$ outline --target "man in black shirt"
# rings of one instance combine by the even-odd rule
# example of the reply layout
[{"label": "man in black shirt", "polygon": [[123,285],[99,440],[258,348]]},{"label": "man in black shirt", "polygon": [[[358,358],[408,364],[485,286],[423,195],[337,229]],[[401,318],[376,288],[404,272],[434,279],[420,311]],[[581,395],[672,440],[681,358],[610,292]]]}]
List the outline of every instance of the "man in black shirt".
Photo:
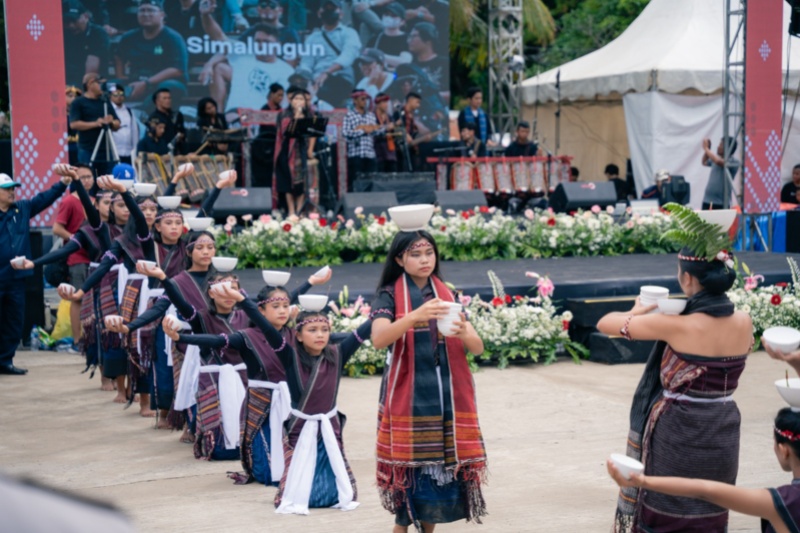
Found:
[{"label": "man in black shirt", "polygon": [[161,88],[154,93],[152,99],[157,109],[150,115],[149,120],[157,119],[165,125],[165,130],[163,135],[163,139],[174,148],[176,154],[183,154],[186,131],[184,124],[184,117],[181,112],[172,110],[172,100],[171,91],[165,88]]},{"label": "man in black shirt", "polygon": [[461,141],[462,155],[465,157],[486,157],[486,147],[476,136],[477,128],[475,124],[471,123],[466,123],[461,129],[460,133],[461,137]]},{"label": "man in black shirt", "polygon": [[100,74],[107,72],[110,53],[110,45],[108,36],[102,27],[91,22],[87,11],[79,0],[66,0],[63,5],[63,12],[65,36],[64,45],[66,78],[68,85],[79,85],[84,75],[89,73]]},{"label": "man in black shirt", "polygon": [[163,0],[140,0],[137,14],[137,18],[140,28],[129,31],[123,35],[117,47],[116,57],[116,78],[132,80],[128,83],[128,99],[132,101],[142,101],[152,90],[164,88],[171,90],[178,101],[186,95],[188,79],[188,51],[183,37],[178,33],[164,24]]},{"label": "man in black shirt", "polygon": [[505,150],[505,155],[511,157],[517,157],[521,156],[526,157],[537,156],[538,148],[537,144],[532,142],[529,137],[530,133],[530,124],[526,121],[522,121],[517,125],[516,132],[516,137],[513,142],[508,145]]},{"label": "man in black shirt", "polygon": [[406,9],[398,2],[393,2],[388,5],[381,19],[383,30],[371,41],[370,48],[381,50],[385,55],[385,64],[388,70],[394,71],[399,64],[410,62],[412,57],[408,49],[408,36],[402,30],[405,24]]},{"label": "man in black shirt", "polygon": [[[112,106],[103,96],[102,85],[104,81],[96,74],[91,73],[85,75],[83,79],[84,95],[75,99],[70,106],[69,127],[78,132],[78,162],[87,165],[92,163],[91,157],[102,130],[107,127],[114,131],[119,130],[120,122]],[[99,175],[109,173],[105,167],[113,163],[113,157],[106,158],[106,146],[100,145],[95,160],[100,164],[94,166]],[[103,138],[106,143],[111,143],[110,133]]]},{"label": "man in black shirt", "polygon": [[781,191],[781,202],[784,203],[800,204],[800,164],[793,166],[792,176],[792,180],[784,185]]},{"label": "man in black shirt", "polygon": [[435,43],[439,37],[439,32],[433,24],[428,22],[420,22],[415,25],[407,37],[408,48],[413,57],[412,65],[418,68],[427,76],[428,80],[437,90],[442,100],[446,105],[450,99],[449,80],[449,57],[438,55],[435,51]]}]

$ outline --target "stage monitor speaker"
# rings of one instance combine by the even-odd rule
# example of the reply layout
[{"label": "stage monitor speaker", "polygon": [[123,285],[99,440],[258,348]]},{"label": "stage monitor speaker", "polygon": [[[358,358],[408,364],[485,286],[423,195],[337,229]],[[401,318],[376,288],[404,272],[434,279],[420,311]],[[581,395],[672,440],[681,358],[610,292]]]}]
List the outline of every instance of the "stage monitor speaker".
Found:
[{"label": "stage monitor speaker", "polygon": [[231,215],[239,217],[246,214],[250,214],[257,218],[261,215],[270,213],[272,210],[272,205],[271,188],[247,187],[249,188],[226,188],[221,190],[218,198],[213,207],[213,216],[218,223],[224,222],[227,217]]},{"label": "stage monitor speaker", "polygon": [[571,212],[580,209],[587,210],[596,204],[602,208],[615,205],[617,201],[617,193],[614,183],[607,181],[602,182],[571,182],[559,184],[549,198],[550,206],[555,212]]},{"label": "stage monitor speaker", "polygon": [[456,211],[464,211],[473,210],[477,207],[483,207],[487,206],[485,194],[479,190],[449,190],[445,191],[436,191],[436,202],[443,212],[449,209]]},{"label": "stage monitor speaker", "polygon": [[796,210],[789,211],[786,211],[786,236],[785,251],[788,253],[800,253],[800,211]]},{"label": "stage monitor speaker", "polygon": [[343,201],[344,216],[348,219],[355,219],[355,208],[361,207],[365,216],[371,214],[377,216],[388,213],[388,208],[398,205],[396,193],[392,191],[386,192],[356,192],[348,193],[344,196]]},{"label": "stage monitor speaker", "polygon": [[682,205],[686,205],[689,203],[691,194],[691,184],[687,183],[683,175],[675,175],[670,177],[670,182],[663,187],[662,192],[663,197],[662,198],[661,205],[672,202]]}]

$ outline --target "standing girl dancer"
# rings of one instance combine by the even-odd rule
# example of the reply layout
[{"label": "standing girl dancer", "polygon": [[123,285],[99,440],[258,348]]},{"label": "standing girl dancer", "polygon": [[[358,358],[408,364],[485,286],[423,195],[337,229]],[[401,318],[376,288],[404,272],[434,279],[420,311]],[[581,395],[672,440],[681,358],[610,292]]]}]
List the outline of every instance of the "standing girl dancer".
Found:
[{"label": "standing girl dancer", "polygon": [[481,489],[487,470],[486,455],[478,422],[475,387],[466,358],[466,350],[477,355],[483,353],[483,343],[462,312],[453,336],[443,337],[438,331],[436,319],[446,315],[454,296],[440,278],[438,251],[433,237],[427,231],[399,232],[392,242],[373,306],[372,342],[377,349],[391,348],[391,358],[384,371],[378,416],[377,460],[377,483],[383,506],[395,515],[395,533],[405,532],[411,524],[427,533],[433,532],[436,523],[447,523],[463,519],[479,521],[486,511]]}]

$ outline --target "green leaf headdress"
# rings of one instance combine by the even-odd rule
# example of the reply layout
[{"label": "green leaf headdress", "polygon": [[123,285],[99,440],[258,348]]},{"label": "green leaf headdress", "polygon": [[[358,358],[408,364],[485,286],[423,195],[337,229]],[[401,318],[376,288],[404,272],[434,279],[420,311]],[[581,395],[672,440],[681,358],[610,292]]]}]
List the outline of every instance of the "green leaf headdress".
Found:
[{"label": "green leaf headdress", "polygon": [[712,261],[716,260],[723,261],[729,269],[734,267],[733,259],[728,251],[731,247],[732,242],[727,230],[716,224],[705,221],[691,208],[674,203],[667,203],[662,207],[670,213],[680,227],[679,229],[670,229],[661,237],[691,250],[692,255],[687,255],[679,252],[679,259],[689,261]]}]

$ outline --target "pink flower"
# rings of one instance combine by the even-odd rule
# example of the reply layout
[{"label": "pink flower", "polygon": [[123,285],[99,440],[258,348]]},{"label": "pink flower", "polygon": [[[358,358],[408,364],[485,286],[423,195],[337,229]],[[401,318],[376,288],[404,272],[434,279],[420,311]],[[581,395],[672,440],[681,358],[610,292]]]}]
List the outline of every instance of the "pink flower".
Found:
[{"label": "pink flower", "polygon": [[626,214],[630,215],[633,211],[631,207],[627,207],[625,211],[626,211]]},{"label": "pink flower", "polygon": [[321,217],[320,216],[318,213],[314,212],[310,213],[309,212],[308,218],[312,220],[317,220]]},{"label": "pink flower", "polygon": [[607,205],[606,211],[608,214],[612,214],[616,211],[615,210],[614,206],[610,205],[608,207]]},{"label": "pink flower", "polygon": [[246,215],[242,215],[242,220],[248,222],[253,220],[253,215],[251,214],[244,214]]},{"label": "pink flower", "polygon": [[526,271],[525,274],[526,277],[534,279],[538,279],[540,277],[537,273],[530,271]]},{"label": "pink flower", "polygon": [[224,227],[224,229],[229,236],[232,232],[233,226],[230,224],[225,224]]},{"label": "pink flower", "polygon": [[493,207],[489,208],[488,212],[492,214],[496,212],[497,210],[497,208],[496,207]]},{"label": "pink flower", "polygon": [[339,214],[338,216],[337,214],[337,218],[341,223],[345,223],[346,221],[343,215]]},{"label": "pink flower", "polygon": [[756,288],[759,282],[764,282],[764,277],[760,275],[753,275],[751,276],[745,277],[745,283],[744,288],[746,291],[750,291]]},{"label": "pink flower", "polygon": [[456,212],[452,209],[448,209],[444,212],[448,215],[451,216],[455,216],[456,214]]},{"label": "pink flower", "polygon": [[464,306],[469,306],[471,302],[472,298],[469,296],[465,295],[461,294],[463,295],[459,295],[459,302]]},{"label": "pink flower", "polygon": [[331,301],[328,304],[330,308],[336,315],[340,315],[341,313],[338,306],[335,302]]},{"label": "pink flower", "polygon": [[371,306],[369,305],[363,305],[359,310],[359,311],[361,315],[366,317],[367,315],[368,317],[371,312]]},{"label": "pink flower", "polygon": [[268,224],[272,221],[272,217],[271,216],[266,214],[262,214],[259,218],[259,221],[264,224]]},{"label": "pink flower", "polygon": [[226,219],[226,225],[229,225],[234,226],[237,224],[237,220],[235,216],[233,215],[229,215]]},{"label": "pink flower", "polygon": [[538,294],[543,297],[548,298],[553,295],[554,289],[554,284],[546,277],[538,279],[537,284]]},{"label": "pink flower", "polygon": [[354,213],[357,215],[361,215],[363,212],[364,211],[363,207],[359,206],[354,209]]},{"label": "pink flower", "polygon": [[296,215],[290,215],[288,218],[289,221],[295,223],[299,222],[300,220],[300,218]]},{"label": "pink flower", "polygon": [[529,220],[534,220],[535,214],[533,210],[531,209],[526,209],[524,212],[524,216]]},{"label": "pink flower", "polygon": [[633,221],[634,220],[628,220],[625,225],[627,229],[633,229],[635,225]]},{"label": "pink flower", "polygon": [[352,229],[354,226],[354,222],[352,219],[348,219],[345,224],[345,227],[348,229]]},{"label": "pink flower", "polygon": [[346,308],[342,308],[341,313],[345,316],[349,318],[353,316],[354,312],[354,310],[351,306]]},{"label": "pink flower", "polygon": [[554,211],[552,207],[548,207],[547,212],[549,213],[547,214],[553,215],[554,213]]}]

